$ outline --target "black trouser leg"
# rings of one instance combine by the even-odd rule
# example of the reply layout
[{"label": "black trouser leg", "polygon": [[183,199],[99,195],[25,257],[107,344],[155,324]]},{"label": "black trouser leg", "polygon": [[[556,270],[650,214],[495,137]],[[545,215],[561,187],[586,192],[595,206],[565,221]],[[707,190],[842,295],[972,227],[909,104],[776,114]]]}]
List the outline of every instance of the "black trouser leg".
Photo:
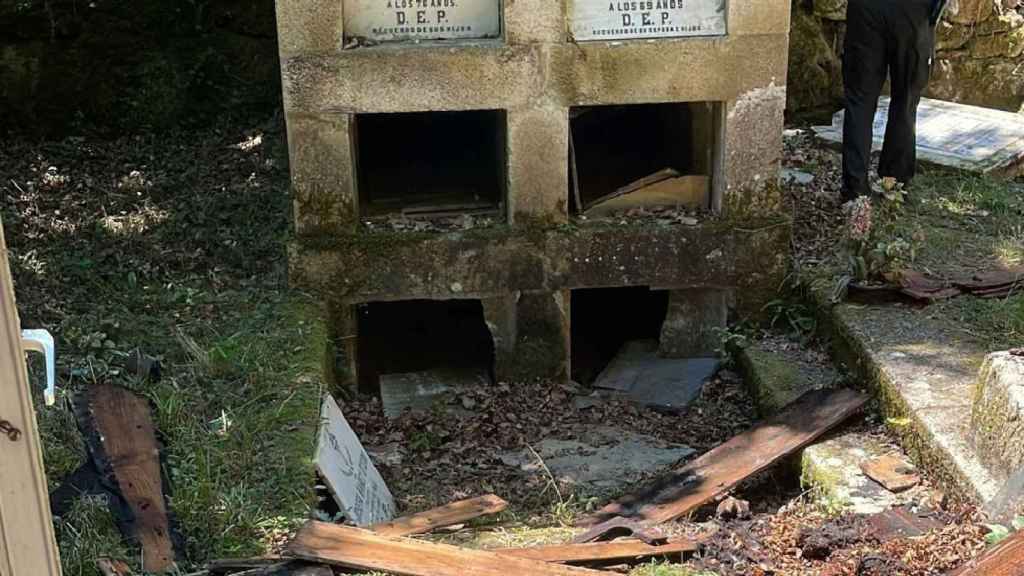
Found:
[{"label": "black trouser leg", "polygon": [[845,95],[845,108],[843,130],[843,199],[848,200],[871,193],[868,176],[871,163],[872,130],[877,104],[887,73],[887,61],[888,45],[885,14],[886,4],[893,0],[849,0],[847,12],[847,28],[844,47],[843,71]]},{"label": "black trouser leg", "polygon": [[878,170],[880,177],[895,177],[899,182],[910,183],[916,171],[916,116],[922,93],[928,83],[934,46],[934,32],[930,22],[931,0],[902,0],[891,4],[889,22],[891,27],[889,53],[891,84],[891,99],[884,144]]}]

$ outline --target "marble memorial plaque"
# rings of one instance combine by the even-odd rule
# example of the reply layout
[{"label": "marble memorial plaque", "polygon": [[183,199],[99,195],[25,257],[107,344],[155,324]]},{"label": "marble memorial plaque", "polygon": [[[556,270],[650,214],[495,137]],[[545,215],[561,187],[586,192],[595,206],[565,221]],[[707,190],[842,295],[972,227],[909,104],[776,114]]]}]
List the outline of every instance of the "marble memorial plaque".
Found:
[{"label": "marble memorial plaque", "polygon": [[334,399],[328,395],[324,399],[321,412],[321,423],[315,460],[316,466],[346,518],[358,526],[364,526],[394,519],[396,507],[391,493],[354,432],[348,424]]},{"label": "marble memorial plaque", "polygon": [[358,37],[372,42],[388,42],[455,39],[496,38],[501,34],[501,0],[344,0],[344,23],[346,43]]},{"label": "marble memorial plaque", "polygon": [[571,32],[575,41],[641,39],[698,36],[720,36],[726,34],[726,0],[571,0]]}]

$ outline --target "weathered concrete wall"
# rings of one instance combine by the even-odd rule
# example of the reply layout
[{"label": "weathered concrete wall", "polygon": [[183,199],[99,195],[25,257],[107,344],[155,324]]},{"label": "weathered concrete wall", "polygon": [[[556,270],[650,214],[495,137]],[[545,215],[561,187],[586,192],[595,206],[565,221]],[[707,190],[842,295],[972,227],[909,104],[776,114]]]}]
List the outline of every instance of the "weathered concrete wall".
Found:
[{"label": "weathered concrete wall", "polygon": [[1024,356],[1017,356],[1007,352],[988,354],[979,373],[979,378],[975,391],[971,422],[978,453],[984,463],[1008,476],[1024,467]]},{"label": "weathered concrete wall", "polygon": [[214,2],[188,2],[160,0],[78,2],[73,0],[0,0],[0,132],[17,129],[54,136],[81,129],[134,130],[156,129],[203,122],[230,114],[270,114],[280,103],[280,91],[273,0],[229,0]]},{"label": "weathered concrete wall", "polygon": [[[960,0],[961,8],[957,15],[948,15],[937,30],[937,51],[928,95],[936,98],[1014,111],[1018,111],[1024,101],[1024,73],[1021,56],[1024,51],[1024,18],[1020,13],[1019,0]],[[845,32],[846,0],[793,0],[792,15],[790,77],[787,110],[794,113],[813,109],[835,109],[842,99],[841,59]]]}]

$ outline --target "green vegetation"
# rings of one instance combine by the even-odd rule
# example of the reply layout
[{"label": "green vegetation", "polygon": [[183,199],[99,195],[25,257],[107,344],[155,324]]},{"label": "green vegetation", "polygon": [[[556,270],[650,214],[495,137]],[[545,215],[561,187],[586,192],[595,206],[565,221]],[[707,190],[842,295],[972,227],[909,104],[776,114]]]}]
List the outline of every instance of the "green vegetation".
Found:
[{"label": "green vegetation", "polygon": [[[37,406],[51,490],[87,457],[69,402],[75,393],[98,382],[130,387],[149,400],[163,449],[170,509],[185,540],[184,572],[210,558],[261,554],[277,549],[289,529],[308,516],[314,499],[312,458],[328,348],[325,316],[317,303],[285,289],[285,242],[288,232],[287,172],[278,124],[246,132],[216,127],[205,133],[136,137],[104,142],[67,141],[6,146],[0,152],[2,211],[23,326],[48,328],[57,338],[60,397],[56,407]],[[114,556],[138,569],[139,551],[123,540],[103,499],[84,497],[56,522],[66,575],[93,576],[97,557]],[[127,373],[124,360],[134,349],[159,358],[163,377],[155,383]],[[40,365],[33,360],[33,379],[42,380]]]}]

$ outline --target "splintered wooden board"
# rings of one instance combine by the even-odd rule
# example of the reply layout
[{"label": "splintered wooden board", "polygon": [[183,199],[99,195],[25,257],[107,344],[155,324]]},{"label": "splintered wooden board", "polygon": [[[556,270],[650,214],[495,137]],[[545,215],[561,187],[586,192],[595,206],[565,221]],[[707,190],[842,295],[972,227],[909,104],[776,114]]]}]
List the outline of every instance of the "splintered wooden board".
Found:
[{"label": "splintered wooden board", "polygon": [[386,538],[364,529],[314,521],[310,521],[303,526],[288,547],[288,552],[298,558],[360,570],[374,570],[409,576],[510,576],[514,575],[559,576],[579,576],[611,573],[502,555],[487,551],[460,548],[453,546],[401,538]]},{"label": "splintered wooden board", "polygon": [[633,209],[650,209],[668,207],[704,208],[709,205],[710,191],[710,179],[705,176],[696,176],[690,175],[663,179],[613,197],[593,202],[583,214],[589,217],[601,217]]},{"label": "splintered wooden board", "polygon": [[615,541],[545,546],[527,548],[499,549],[493,551],[502,555],[512,556],[546,562],[563,563],[567,564],[622,561],[622,562],[647,558],[674,556],[678,557],[684,553],[695,552],[700,548],[696,541],[685,539],[676,539],[661,545],[651,545],[638,540],[619,540]]},{"label": "splintered wooden board", "polygon": [[143,551],[143,566],[146,572],[163,572],[171,568],[174,561],[174,554],[164,500],[158,446],[147,402],[130,391],[121,387],[101,384],[90,387],[88,392],[90,411],[106,458],[123,497],[134,515],[132,526],[133,535],[138,541]]},{"label": "splintered wooden board", "polygon": [[492,494],[455,502],[436,508],[396,519],[392,521],[371,526],[368,529],[379,535],[389,537],[397,537],[428,533],[442,527],[463,523],[482,516],[497,514],[506,509],[508,505],[506,501]]},{"label": "splintered wooden board", "polygon": [[782,458],[795,452],[860,410],[867,401],[866,395],[847,389],[834,390],[817,390],[806,393],[776,416],[731,439],[642,491],[614,502],[582,521],[581,525],[596,525],[622,518],[644,525],[663,523],[683,516],[729,491],[745,479],[769,467]]}]

